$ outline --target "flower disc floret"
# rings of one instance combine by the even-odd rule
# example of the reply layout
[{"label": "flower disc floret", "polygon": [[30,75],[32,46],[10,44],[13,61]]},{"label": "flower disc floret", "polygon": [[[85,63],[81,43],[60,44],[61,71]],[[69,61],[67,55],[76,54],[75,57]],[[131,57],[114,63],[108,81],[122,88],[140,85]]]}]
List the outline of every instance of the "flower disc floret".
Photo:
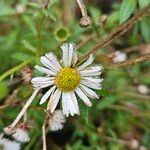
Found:
[{"label": "flower disc floret", "polygon": [[80,76],[79,72],[75,69],[73,68],[66,67],[62,69],[57,75],[55,81],[56,86],[61,90],[64,91],[68,92],[66,91],[71,91],[73,90],[79,85],[80,81]]}]

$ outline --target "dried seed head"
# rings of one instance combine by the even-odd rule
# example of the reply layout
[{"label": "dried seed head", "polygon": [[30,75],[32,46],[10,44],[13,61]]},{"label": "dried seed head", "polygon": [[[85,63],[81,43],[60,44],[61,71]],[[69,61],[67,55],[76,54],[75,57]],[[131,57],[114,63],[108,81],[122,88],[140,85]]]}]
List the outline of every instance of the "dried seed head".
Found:
[{"label": "dried seed head", "polygon": [[15,128],[14,128],[10,126],[6,127],[3,129],[5,134],[10,135],[14,134],[16,132]]},{"label": "dried seed head", "polygon": [[85,28],[86,27],[90,26],[91,24],[91,18],[88,16],[84,16],[80,19],[80,23],[79,23],[81,27]]},{"label": "dried seed head", "polygon": [[31,69],[27,66],[25,67],[20,71],[21,75],[21,77],[24,83],[26,84],[30,83],[31,79],[32,79],[33,73]]}]

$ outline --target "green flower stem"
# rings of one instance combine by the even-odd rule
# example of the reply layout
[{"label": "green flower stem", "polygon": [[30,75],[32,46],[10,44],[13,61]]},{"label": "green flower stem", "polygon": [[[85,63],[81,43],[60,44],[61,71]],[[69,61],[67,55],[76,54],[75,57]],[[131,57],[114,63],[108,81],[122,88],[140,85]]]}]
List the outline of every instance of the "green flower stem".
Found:
[{"label": "green flower stem", "polygon": [[8,76],[12,74],[26,65],[32,61],[34,59],[27,59],[29,60],[25,61],[19,65],[16,66],[7,71],[3,74],[0,76],[0,81],[1,81],[7,77]]}]

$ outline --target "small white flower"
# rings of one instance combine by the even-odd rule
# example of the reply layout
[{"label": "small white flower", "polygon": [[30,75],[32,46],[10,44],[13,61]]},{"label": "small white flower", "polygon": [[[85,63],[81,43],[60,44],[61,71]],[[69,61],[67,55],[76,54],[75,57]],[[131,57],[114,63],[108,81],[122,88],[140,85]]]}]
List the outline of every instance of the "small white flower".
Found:
[{"label": "small white flower", "polygon": [[22,128],[17,128],[16,131],[12,136],[16,141],[23,142],[27,142],[31,139],[30,138],[28,134],[27,130],[21,129]]},{"label": "small white flower", "polygon": [[17,4],[16,7],[16,9],[17,13],[21,14],[24,13],[25,9],[25,6],[21,4]]},{"label": "small white flower", "polygon": [[120,51],[116,51],[113,55],[113,62],[116,62],[114,63],[125,61],[127,57],[126,53]]},{"label": "small white flower", "polygon": [[77,99],[77,95],[87,106],[92,106],[92,105],[88,97],[93,98],[99,98],[99,96],[93,91],[96,90],[100,90],[102,87],[101,82],[104,80],[99,77],[99,74],[100,76],[102,70],[102,66],[90,66],[92,63],[94,59],[92,55],[88,58],[86,62],[79,66],[76,65],[77,59],[77,55],[75,51],[74,50],[74,44],[68,43],[66,43],[61,46],[63,53],[62,61],[60,62],[57,60],[56,56],[52,53],[48,53],[41,57],[41,61],[44,66],[44,67],[39,66],[35,66],[36,69],[46,74],[48,76],[44,77],[36,77],[31,80],[35,89],[40,89],[44,88],[49,87],[48,91],[45,93],[41,99],[40,104],[42,104],[48,99],[49,99],[48,106],[47,104],[47,109],[51,111],[51,114],[55,110],[58,104],[60,99],[62,100],[62,110],[65,115],[69,116],[70,113],[71,115],[80,114]]},{"label": "small white flower", "polygon": [[64,124],[66,120],[64,115],[61,110],[55,110],[51,115],[48,121],[49,127],[51,131],[55,131],[59,130],[63,128],[63,122]]},{"label": "small white flower", "polygon": [[0,150],[2,149],[3,150],[20,150],[20,144],[16,142],[8,140],[9,139],[4,138],[0,138]]},{"label": "small white flower", "polygon": [[145,94],[149,94],[150,91],[148,87],[144,85],[139,85],[138,88],[139,93],[147,95]]}]

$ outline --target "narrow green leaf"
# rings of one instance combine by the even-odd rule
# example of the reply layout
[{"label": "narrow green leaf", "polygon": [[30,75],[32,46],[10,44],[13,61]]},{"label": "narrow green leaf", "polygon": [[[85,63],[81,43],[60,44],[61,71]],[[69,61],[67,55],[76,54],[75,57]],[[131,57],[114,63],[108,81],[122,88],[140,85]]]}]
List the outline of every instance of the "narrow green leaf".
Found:
[{"label": "narrow green leaf", "polygon": [[7,71],[3,74],[0,76],[0,81],[1,81],[8,76],[12,74],[16,71],[20,69],[32,61],[34,59],[29,59],[19,65],[16,66]]},{"label": "narrow green leaf", "polygon": [[30,58],[30,56],[26,54],[21,52],[16,52],[18,53],[14,53],[12,56],[12,58],[13,58],[19,61],[24,61]]},{"label": "narrow green leaf", "polygon": [[136,7],[137,3],[137,0],[123,0],[122,5],[121,3],[120,14],[120,24],[121,24],[127,20],[131,15],[134,11]]},{"label": "narrow green leaf", "polygon": [[144,38],[144,39],[148,44],[150,41],[150,18],[149,17],[145,17],[147,18],[144,18],[140,24],[141,26],[141,33]]}]

